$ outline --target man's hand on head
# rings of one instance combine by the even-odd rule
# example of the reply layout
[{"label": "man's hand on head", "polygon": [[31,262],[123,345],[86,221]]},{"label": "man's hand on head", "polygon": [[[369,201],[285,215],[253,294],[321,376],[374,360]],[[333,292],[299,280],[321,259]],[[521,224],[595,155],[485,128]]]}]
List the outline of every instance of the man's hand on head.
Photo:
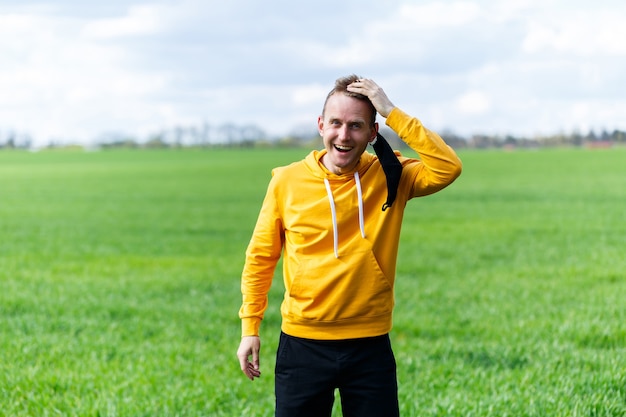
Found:
[{"label": "man's hand on head", "polygon": [[348,91],[364,95],[368,97],[380,115],[387,118],[395,106],[389,99],[382,88],[376,84],[372,79],[360,79],[347,86]]}]

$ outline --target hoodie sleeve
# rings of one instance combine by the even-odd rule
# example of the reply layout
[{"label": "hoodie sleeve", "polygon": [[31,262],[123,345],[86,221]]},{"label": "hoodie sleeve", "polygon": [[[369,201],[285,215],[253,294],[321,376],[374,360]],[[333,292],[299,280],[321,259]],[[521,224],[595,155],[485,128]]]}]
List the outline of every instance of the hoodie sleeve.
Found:
[{"label": "hoodie sleeve", "polygon": [[462,163],[452,148],[446,144],[438,134],[425,128],[418,119],[407,114],[398,108],[394,108],[386,120],[387,125],[398,134],[401,139],[420,156],[420,160],[408,159],[403,160],[403,176],[409,174],[412,181],[410,197],[422,196],[434,193],[444,188],[453,182],[461,174]]},{"label": "hoodie sleeve", "polygon": [[258,336],[261,321],[268,304],[268,294],[276,266],[280,258],[284,241],[284,232],[276,198],[276,177],[273,176],[266,193],[251,240],[246,251],[246,258],[241,280],[242,304],[239,313],[242,323],[242,336]]}]

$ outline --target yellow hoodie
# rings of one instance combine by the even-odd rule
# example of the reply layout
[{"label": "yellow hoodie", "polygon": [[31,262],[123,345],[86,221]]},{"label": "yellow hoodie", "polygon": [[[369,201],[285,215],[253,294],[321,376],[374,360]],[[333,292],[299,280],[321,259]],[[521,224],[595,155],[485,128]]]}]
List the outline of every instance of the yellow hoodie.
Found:
[{"label": "yellow hoodie", "polygon": [[246,260],[242,276],[243,303],[239,313],[242,323],[242,336],[258,335],[260,324],[267,306],[267,297],[276,265],[282,254],[285,292],[281,308],[283,332],[293,336],[321,340],[349,339],[376,336],[390,332],[392,324],[393,295],[397,253],[402,219],[407,200],[414,197],[432,194],[452,183],[461,173],[461,162],[453,150],[435,133],[424,128],[420,121],[395,108],[385,121],[421,158],[407,158],[396,152],[404,168],[394,204],[385,211],[381,209],[387,198],[386,177],[376,156],[364,151],[354,173],[337,176],[326,169],[320,160],[326,151],[313,151],[303,160],[274,170],[246,255]]}]

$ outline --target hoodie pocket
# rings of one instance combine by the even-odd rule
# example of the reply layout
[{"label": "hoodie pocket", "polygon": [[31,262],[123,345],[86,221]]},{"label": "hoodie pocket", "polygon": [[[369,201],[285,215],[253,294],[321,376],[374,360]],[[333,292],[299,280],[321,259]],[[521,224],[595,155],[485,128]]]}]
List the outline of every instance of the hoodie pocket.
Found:
[{"label": "hoodie pocket", "polygon": [[298,320],[330,322],[387,315],[392,311],[394,303],[393,287],[382,271],[372,252],[368,250],[351,253],[338,259],[333,256],[307,257],[299,259],[299,266],[287,294],[285,301],[286,313],[291,317]]}]

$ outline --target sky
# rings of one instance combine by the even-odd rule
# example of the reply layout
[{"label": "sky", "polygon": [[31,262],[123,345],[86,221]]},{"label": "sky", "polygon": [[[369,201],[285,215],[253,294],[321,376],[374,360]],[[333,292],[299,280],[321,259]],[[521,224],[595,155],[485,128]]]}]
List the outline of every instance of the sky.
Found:
[{"label": "sky", "polygon": [[336,78],[354,73],[377,81],[395,105],[419,119],[429,128],[466,136],[477,134],[532,136],[575,132],[626,130],[626,4],[621,0],[580,1],[566,0],[449,1],[445,0],[328,0],[306,1],[282,0],[163,0],[87,2],[80,0],[31,1],[3,0],[0,4],[0,141],[10,132],[30,136],[35,143],[58,141],[91,143],[109,135],[128,135],[141,140],[165,129],[181,126],[255,125],[272,137],[310,130],[314,132],[324,99]]}]

